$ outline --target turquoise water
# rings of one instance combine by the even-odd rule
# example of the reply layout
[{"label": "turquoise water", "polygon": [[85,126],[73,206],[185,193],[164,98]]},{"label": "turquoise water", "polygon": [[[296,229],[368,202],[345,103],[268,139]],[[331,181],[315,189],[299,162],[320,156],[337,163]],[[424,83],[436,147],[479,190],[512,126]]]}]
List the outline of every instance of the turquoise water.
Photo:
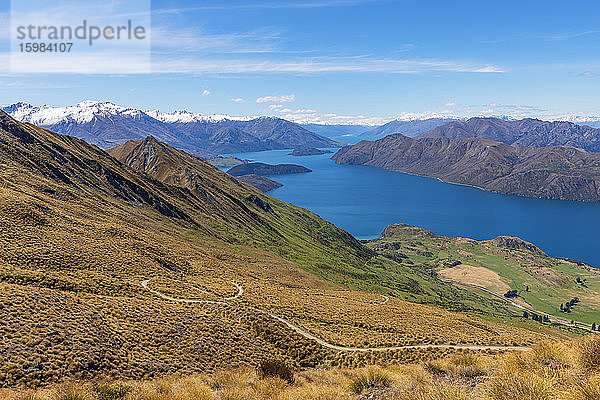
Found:
[{"label": "turquoise water", "polygon": [[402,222],[428,229],[438,234],[467,237],[482,240],[502,235],[517,236],[535,244],[552,256],[573,258],[600,267],[600,202],[589,203],[529,198],[491,193],[476,188],[444,183],[432,178],[421,177],[365,166],[336,165],[330,158],[332,154],[298,157],[288,155],[289,150],[234,154],[238,157],[268,163],[291,163],[306,166],[314,171],[306,174],[283,175],[271,177],[285,185],[268,193],[279,199],[308,209],[361,239],[377,237],[388,224]]}]

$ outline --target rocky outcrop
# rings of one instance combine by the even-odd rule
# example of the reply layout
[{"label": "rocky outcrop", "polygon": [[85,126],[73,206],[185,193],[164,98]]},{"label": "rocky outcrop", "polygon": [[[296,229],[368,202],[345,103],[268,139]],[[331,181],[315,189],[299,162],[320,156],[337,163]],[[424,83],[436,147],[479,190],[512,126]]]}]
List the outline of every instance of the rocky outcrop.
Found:
[{"label": "rocky outcrop", "polygon": [[485,242],[501,248],[509,249],[514,250],[525,250],[534,254],[542,256],[546,255],[543,251],[536,246],[522,239],[517,237],[505,236],[500,236],[496,238]]}]

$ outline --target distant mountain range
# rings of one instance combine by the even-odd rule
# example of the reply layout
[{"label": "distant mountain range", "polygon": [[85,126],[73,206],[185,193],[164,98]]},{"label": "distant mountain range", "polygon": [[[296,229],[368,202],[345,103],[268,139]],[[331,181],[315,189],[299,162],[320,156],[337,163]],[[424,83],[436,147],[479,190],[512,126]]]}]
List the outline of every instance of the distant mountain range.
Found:
[{"label": "distant mountain range", "polygon": [[375,166],[402,172],[438,178],[444,181],[476,186],[494,192],[558,199],[593,201],[600,201],[600,153],[589,153],[569,147],[548,146],[543,148],[516,146],[480,138],[469,138],[461,139],[428,137],[410,138],[400,134],[394,134],[373,142],[363,141],[355,145],[342,148],[332,158],[339,164],[354,164]]},{"label": "distant mountain range", "polygon": [[22,122],[28,122],[47,129],[79,138],[105,149],[119,145],[131,140],[142,140],[149,136],[198,156],[209,157],[217,154],[308,147],[337,147],[338,142],[311,132],[297,124],[279,118],[271,117],[252,118],[221,115],[211,115],[207,116],[181,111],[166,113],[158,111],[143,111],[138,109],[122,107],[109,102],[84,101],[72,106],[65,107],[35,106],[25,103],[18,103],[3,107],[2,110]]},{"label": "distant mountain range", "polygon": [[374,127],[371,126],[364,125],[326,124],[319,124],[312,123],[308,124],[300,124],[305,128],[314,133],[339,141],[352,143],[355,142],[357,137],[364,132]]},{"label": "distant mountain range", "polygon": [[[517,120],[508,116],[487,118],[477,117],[469,119],[456,117],[441,117],[406,119],[396,119],[379,126],[373,127],[358,125],[331,125],[307,124],[301,125],[311,131],[336,140],[349,143],[356,143],[361,140],[376,140],[391,134],[399,133],[409,137],[414,137],[422,135],[433,137],[452,137],[456,132],[444,132],[461,130],[460,138],[469,137],[480,137],[504,142],[502,131],[515,131],[509,136],[513,139],[505,142],[509,144],[533,145],[537,147],[542,147],[547,144],[576,146],[570,145],[567,137],[571,135],[575,137],[579,135],[585,136],[586,132],[593,132],[589,128],[600,128],[600,118],[566,115],[552,120],[553,122],[530,119]],[[545,130],[550,131],[550,136],[557,135],[555,144],[543,140]],[[523,144],[515,142],[526,132],[531,134],[529,138],[530,142],[523,140]],[[481,125],[485,125],[486,120],[490,129],[481,129]],[[479,136],[483,130],[487,135]],[[535,138],[536,134],[541,136]]]},{"label": "distant mountain range", "polygon": [[400,133],[409,137],[414,137],[418,135],[429,131],[437,127],[451,122],[458,121],[457,119],[445,118],[428,118],[430,119],[408,120],[393,120],[381,126],[373,128],[362,133],[357,137],[363,140],[369,140],[382,138],[390,134]]},{"label": "distant mountain range", "polygon": [[511,145],[538,147],[551,146],[567,146],[581,149],[592,152],[600,152],[600,129],[563,121],[548,122],[536,119],[506,120],[494,118],[472,118],[466,121],[454,121],[437,127],[419,136],[420,137],[438,138],[461,139],[474,137],[493,140]]}]

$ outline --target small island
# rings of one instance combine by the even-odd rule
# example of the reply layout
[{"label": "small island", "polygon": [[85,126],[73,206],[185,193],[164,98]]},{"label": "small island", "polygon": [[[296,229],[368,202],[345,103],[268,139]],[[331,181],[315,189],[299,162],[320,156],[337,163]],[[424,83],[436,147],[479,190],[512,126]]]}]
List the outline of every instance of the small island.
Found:
[{"label": "small island", "polygon": [[267,192],[283,186],[284,185],[276,181],[270,179],[266,177],[254,174],[248,174],[246,175],[237,176],[236,178],[241,181],[249,184],[253,186],[259,190],[266,193]]},{"label": "small island", "polygon": [[333,153],[332,151],[328,150],[324,150],[316,148],[297,148],[299,149],[295,149],[288,155],[297,156],[302,156],[319,155],[324,154]]},{"label": "small island", "polygon": [[249,163],[236,166],[228,170],[227,173],[233,176],[238,176],[251,174],[267,176],[270,175],[277,175],[301,173],[307,173],[313,171],[303,166],[291,164],[280,164],[274,165],[257,162]]}]

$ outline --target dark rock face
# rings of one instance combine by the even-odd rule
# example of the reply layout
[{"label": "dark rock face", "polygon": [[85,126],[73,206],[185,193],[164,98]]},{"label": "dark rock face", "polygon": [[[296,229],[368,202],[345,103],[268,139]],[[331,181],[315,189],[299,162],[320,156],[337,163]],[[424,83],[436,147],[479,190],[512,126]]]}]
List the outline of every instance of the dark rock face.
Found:
[{"label": "dark rock face", "polygon": [[248,163],[246,164],[236,166],[227,171],[231,176],[238,176],[251,174],[260,175],[278,175],[313,172],[309,169],[302,166],[291,164],[283,164],[273,165],[262,163]]},{"label": "dark rock face", "polygon": [[458,139],[438,138],[417,138],[413,139],[397,134],[372,142],[364,141],[352,146],[344,147],[331,158],[340,164],[370,165],[397,171],[438,178],[445,181],[475,186],[494,192],[546,198],[589,201],[600,201],[600,153],[588,153],[569,147],[549,147],[541,148],[514,146],[479,138]]},{"label": "dark rock face", "polygon": [[241,181],[249,184],[262,191],[263,192],[268,192],[284,185],[276,181],[270,179],[266,177],[254,174],[248,174],[246,175],[237,176],[236,178]]},{"label": "dark rock face", "polygon": [[298,148],[300,149],[295,149],[288,155],[297,156],[302,156],[319,155],[331,153],[333,153],[332,151],[328,150],[323,150],[316,148]]},{"label": "dark rock face", "polygon": [[535,147],[556,146],[570,146],[592,152],[600,152],[600,129],[579,125],[569,122],[551,122],[534,119],[526,119],[515,121],[507,121],[495,118],[472,118],[466,121],[456,121],[438,127],[419,136],[419,138],[440,138],[461,139],[474,137],[492,140],[512,145]]}]

